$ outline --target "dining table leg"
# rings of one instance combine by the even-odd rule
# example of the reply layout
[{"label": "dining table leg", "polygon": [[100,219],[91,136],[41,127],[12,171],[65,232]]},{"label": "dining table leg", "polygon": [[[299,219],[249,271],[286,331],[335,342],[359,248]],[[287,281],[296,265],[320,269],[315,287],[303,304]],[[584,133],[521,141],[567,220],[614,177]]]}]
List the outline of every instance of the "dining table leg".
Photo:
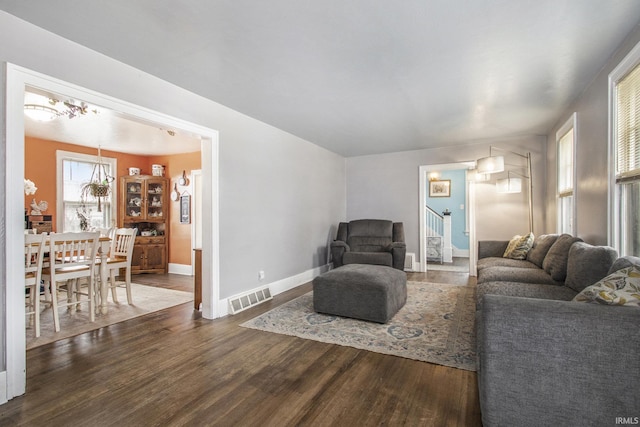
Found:
[{"label": "dining table leg", "polygon": [[101,314],[106,315],[108,312],[108,307],[107,303],[108,293],[109,288],[108,283],[107,265],[108,253],[110,244],[110,240],[105,243],[101,237],[100,256],[100,285],[99,289],[100,299],[100,310]]}]

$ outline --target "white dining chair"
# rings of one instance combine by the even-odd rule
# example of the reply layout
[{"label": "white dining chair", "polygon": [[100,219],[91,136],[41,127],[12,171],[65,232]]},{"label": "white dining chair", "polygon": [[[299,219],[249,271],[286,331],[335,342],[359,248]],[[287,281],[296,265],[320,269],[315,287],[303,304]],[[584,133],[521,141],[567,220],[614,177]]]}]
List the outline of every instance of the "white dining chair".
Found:
[{"label": "white dining chair", "polygon": [[[76,307],[81,303],[88,303],[90,322],[95,321],[95,317],[94,274],[100,234],[99,232],[81,232],[79,233],[59,233],[51,234],[49,240],[50,255],[49,260],[49,267],[43,268],[42,279],[50,284],[51,302],[53,314],[54,328],[56,332],[60,331],[59,306]],[[87,278],[87,294],[83,293],[78,285],[78,279]],[[61,288],[66,288],[67,294],[66,302],[59,301],[58,293]],[[87,301],[82,301],[83,295],[87,295]]]},{"label": "white dining chair", "polygon": [[99,232],[101,237],[107,237],[111,239],[113,239],[114,234],[116,229],[116,227],[94,227],[89,230],[91,231],[95,231]]},{"label": "white dining chair", "polygon": [[[132,256],[135,243],[135,238],[137,234],[137,228],[117,228],[114,233],[106,267],[108,271],[109,281],[107,285],[111,292],[113,301],[118,304],[117,287],[126,287],[127,299],[128,304],[133,304],[131,289],[131,268]],[[123,283],[118,283],[115,279],[116,273],[123,268],[125,269],[125,279]],[[101,266],[98,261],[97,270]]]},{"label": "white dining chair", "polygon": [[40,337],[40,291],[42,271],[46,233],[44,234],[26,234],[24,243],[25,259],[25,286],[29,293],[26,297],[26,315],[33,317],[34,328],[36,337]]}]

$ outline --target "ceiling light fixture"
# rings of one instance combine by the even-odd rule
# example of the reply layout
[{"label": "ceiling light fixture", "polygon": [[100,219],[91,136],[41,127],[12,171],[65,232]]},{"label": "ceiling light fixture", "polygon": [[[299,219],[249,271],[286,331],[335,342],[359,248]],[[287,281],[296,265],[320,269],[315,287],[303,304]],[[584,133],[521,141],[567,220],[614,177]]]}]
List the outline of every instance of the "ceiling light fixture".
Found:
[{"label": "ceiling light fixture", "polygon": [[[51,121],[60,116],[65,116],[71,119],[80,115],[85,115],[91,112],[95,114],[100,113],[96,108],[89,110],[89,105],[84,102],[80,102],[77,106],[73,100],[61,101],[57,99],[48,98],[48,105],[44,105],[40,103],[31,102],[24,105],[24,110],[26,115],[31,118],[38,121]],[[58,107],[59,103],[63,104],[63,108]]]},{"label": "ceiling light fixture", "polygon": [[24,104],[24,111],[27,116],[34,120],[41,121],[45,122],[54,120],[59,114],[58,110],[53,108],[41,105],[33,104]]},{"label": "ceiling light fixture", "polygon": [[[52,106],[56,107],[59,102],[62,102],[65,108],[61,110],[58,110],[59,115],[66,115],[70,119],[71,119],[79,115],[85,115],[89,113],[89,105],[84,102],[80,102],[80,105],[76,105],[72,100],[65,101],[61,101],[56,99],[49,99],[49,102]],[[97,109],[90,110],[95,114],[99,113]]]}]

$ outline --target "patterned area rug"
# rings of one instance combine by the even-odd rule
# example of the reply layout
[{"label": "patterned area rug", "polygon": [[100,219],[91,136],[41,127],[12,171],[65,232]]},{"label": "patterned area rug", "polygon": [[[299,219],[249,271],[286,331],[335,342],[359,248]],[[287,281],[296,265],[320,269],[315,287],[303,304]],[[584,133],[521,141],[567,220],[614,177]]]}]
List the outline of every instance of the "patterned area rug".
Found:
[{"label": "patterned area rug", "polygon": [[29,349],[94,330],[153,312],[188,302],[193,300],[193,293],[155,287],[132,283],[132,291],[133,305],[127,305],[126,290],[123,288],[117,288],[118,304],[114,303],[110,293],[108,298],[109,310],[108,315],[96,315],[95,322],[90,322],[87,304],[82,304],[79,311],[69,311],[65,308],[60,309],[59,313],[61,328],[60,332],[55,332],[53,326],[53,315],[50,307],[44,308],[41,313],[41,336],[36,339],[30,317],[25,318],[27,322],[26,335],[26,347]]},{"label": "patterned area rug", "polygon": [[475,287],[421,282],[407,282],[408,295],[407,304],[386,324],[382,324],[316,313],[313,310],[313,296],[310,292],[240,325],[245,327],[361,349],[472,371],[476,371],[475,360]]}]

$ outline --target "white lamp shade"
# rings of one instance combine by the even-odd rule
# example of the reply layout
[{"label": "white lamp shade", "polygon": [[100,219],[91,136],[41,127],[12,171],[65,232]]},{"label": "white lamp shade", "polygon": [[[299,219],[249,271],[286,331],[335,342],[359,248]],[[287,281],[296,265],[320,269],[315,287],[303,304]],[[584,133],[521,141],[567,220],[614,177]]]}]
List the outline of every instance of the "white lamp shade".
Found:
[{"label": "white lamp shade", "polygon": [[504,171],[504,156],[491,156],[483,158],[477,160],[476,167],[477,172],[481,174],[488,174],[502,172]]},{"label": "white lamp shade", "polygon": [[499,193],[520,193],[522,190],[522,180],[519,178],[513,178],[509,177],[504,179],[498,179],[496,182],[496,191]]},{"label": "white lamp shade", "polygon": [[467,171],[467,180],[470,182],[482,182],[489,181],[490,179],[490,174],[478,173],[477,169],[472,169]]}]

